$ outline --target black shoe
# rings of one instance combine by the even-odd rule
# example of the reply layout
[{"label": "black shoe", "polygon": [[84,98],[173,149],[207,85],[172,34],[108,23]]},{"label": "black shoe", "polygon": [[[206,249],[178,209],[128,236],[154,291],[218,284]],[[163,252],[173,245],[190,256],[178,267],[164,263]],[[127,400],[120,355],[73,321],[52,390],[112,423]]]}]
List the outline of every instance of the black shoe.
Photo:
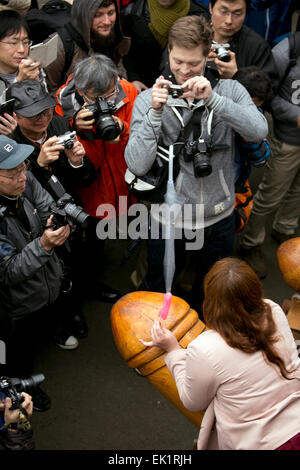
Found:
[{"label": "black shoe", "polygon": [[293,234],[286,234],[278,231],[274,229],[271,230],[271,235],[274,240],[279,244],[281,244],[290,239],[295,237],[297,235]]},{"label": "black shoe", "polygon": [[28,393],[32,396],[33,408],[36,412],[37,411],[43,412],[49,410],[51,406],[51,401],[49,396],[38,386],[29,389]]},{"label": "black shoe", "polygon": [[69,330],[64,329],[66,328],[59,327],[54,334],[53,339],[54,343],[58,345],[59,347],[63,349],[70,350],[76,349],[79,345],[77,338],[73,336]]},{"label": "black shoe", "polygon": [[86,338],[88,335],[88,326],[84,316],[82,312],[77,312],[69,321],[67,326],[69,331],[77,338],[82,339],[82,338]]},{"label": "black shoe", "polygon": [[97,299],[98,300],[109,303],[114,303],[119,300],[122,296],[123,295],[114,289],[106,285],[101,283],[102,284],[98,284],[95,288],[94,295]]},{"label": "black shoe", "polygon": [[267,268],[262,250],[260,246],[256,246],[251,248],[246,248],[240,245],[238,252],[239,256],[252,268],[260,279],[264,279],[267,275]]}]

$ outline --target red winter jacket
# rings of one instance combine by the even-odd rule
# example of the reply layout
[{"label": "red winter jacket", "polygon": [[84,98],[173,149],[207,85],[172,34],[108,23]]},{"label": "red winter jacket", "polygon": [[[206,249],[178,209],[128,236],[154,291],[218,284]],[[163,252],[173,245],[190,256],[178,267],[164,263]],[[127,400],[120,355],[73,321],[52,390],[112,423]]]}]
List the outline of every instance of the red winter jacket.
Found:
[{"label": "red winter jacket", "polygon": [[[98,173],[96,180],[88,187],[78,189],[77,191],[82,203],[84,210],[92,216],[96,217],[97,208],[102,204],[111,204],[116,210],[116,215],[124,214],[127,210],[129,203],[124,207],[119,207],[119,196],[126,196],[129,202],[129,193],[124,178],[127,167],[124,157],[124,152],[129,136],[129,128],[134,102],[137,95],[137,91],[133,84],[125,80],[121,79],[118,84],[120,90],[116,102],[118,109],[114,115],[118,117],[124,122],[124,128],[117,143],[112,143],[99,139],[89,140],[85,140],[78,136],[86,151],[86,154],[93,163]],[[80,104],[77,109],[73,108],[75,89],[72,74],[65,84],[57,91],[57,100],[58,104],[55,109],[57,114],[64,115],[72,122],[73,115],[80,108]]]}]

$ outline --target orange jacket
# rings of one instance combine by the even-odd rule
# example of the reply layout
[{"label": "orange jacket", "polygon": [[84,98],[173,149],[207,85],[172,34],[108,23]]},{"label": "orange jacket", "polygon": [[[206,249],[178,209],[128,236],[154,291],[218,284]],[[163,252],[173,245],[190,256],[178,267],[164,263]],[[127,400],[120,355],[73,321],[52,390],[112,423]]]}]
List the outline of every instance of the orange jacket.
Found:
[{"label": "orange jacket", "polygon": [[[129,202],[129,194],[124,178],[127,167],[124,157],[124,152],[129,136],[129,128],[134,102],[137,95],[137,91],[133,84],[125,80],[121,79],[119,83],[126,95],[118,105],[119,107],[115,114],[118,117],[124,122],[124,128],[117,143],[111,143],[100,139],[90,140],[84,140],[78,136],[86,151],[86,155],[90,158],[98,172],[97,178],[89,187],[77,189],[77,192],[81,200],[84,210],[95,217],[98,206],[102,204],[111,204],[116,210],[118,216],[127,210],[129,203],[126,208],[119,208],[119,196],[126,196]],[[64,103],[65,97],[72,95],[72,86],[75,94],[74,82],[71,75],[65,84],[57,92],[57,100],[58,104],[55,109],[56,113],[64,116],[64,112],[70,104],[70,99],[68,103]],[[71,122],[73,117],[66,115]],[[73,115],[77,110],[74,109]],[[69,90],[65,89],[69,86]]]}]

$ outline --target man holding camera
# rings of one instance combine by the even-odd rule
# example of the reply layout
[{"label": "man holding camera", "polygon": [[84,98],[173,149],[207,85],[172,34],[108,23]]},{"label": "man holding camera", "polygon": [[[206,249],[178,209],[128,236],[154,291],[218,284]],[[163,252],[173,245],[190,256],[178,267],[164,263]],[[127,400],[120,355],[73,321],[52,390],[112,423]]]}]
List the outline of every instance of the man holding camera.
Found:
[{"label": "man holding camera", "polygon": [[[162,194],[161,203],[166,189],[167,165],[164,159],[159,159],[158,146],[168,151],[170,145],[174,146],[175,155],[174,170],[176,190],[192,208],[192,229],[204,232],[204,245],[196,248],[195,252],[197,271],[192,290],[191,305],[201,314],[201,293],[203,278],[215,261],[232,254],[235,229],[233,207],[235,198],[234,185],[234,132],[237,132],[248,141],[259,141],[267,135],[267,124],[264,116],[259,113],[245,89],[236,81],[228,80],[220,80],[213,90],[209,81],[203,76],[207,57],[210,51],[212,38],[211,28],[201,17],[189,16],[177,20],[170,29],[168,43],[172,80],[160,77],[152,88],[141,93],[136,100],[133,113],[129,140],[125,153],[126,161],[130,170],[141,179],[156,166],[165,166],[165,176],[157,190]],[[150,239],[148,246],[148,271],[140,289],[165,292],[163,273],[164,239]],[[186,249],[183,238],[176,241],[176,265],[180,255],[184,255]],[[170,93],[174,84],[181,87],[182,96],[176,99]],[[182,224],[184,229],[186,220],[183,218]]]},{"label": "man holding camera", "polygon": [[[105,214],[101,208],[110,205],[114,211],[116,216],[126,214],[128,209],[129,199],[128,189],[125,180],[125,174],[127,167],[124,157],[124,153],[129,135],[129,127],[134,101],[137,95],[137,91],[134,85],[125,80],[119,78],[116,66],[110,58],[104,55],[97,54],[76,64],[73,75],[69,77],[65,85],[58,90],[57,99],[60,104],[56,108],[56,112],[68,118],[95,167],[97,171],[97,176],[94,182],[87,187],[77,189],[86,213],[90,215],[93,222],[90,226],[86,248],[86,255],[81,261],[94,260],[89,263],[88,270],[91,279],[96,279],[99,274],[99,268],[102,264],[102,255],[105,243],[96,236],[96,227],[99,221]],[[111,291],[111,302],[118,300],[117,292]],[[125,196],[126,200],[125,204],[120,205],[120,196]]]},{"label": "man holding camera", "polygon": [[[18,407],[12,407],[12,399],[4,394],[1,393],[1,385],[0,388],[0,450],[35,450],[35,443],[33,437],[33,431],[29,421],[33,411],[32,397],[28,394],[22,391],[20,401],[23,400]],[[0,377],[0,384],[4,382],[9,384],[11,386],[9,379]]]},{"label": "man holding camera", "polygon": [[[0,305],[1,337],[6,345],[6,375],[13,376],[26,377],[32,373],[34,358],[34,346],[40,334],[49,335],[56,340],[56,334],[60,337],[64,328],[64,320],[68,312],[60,298],[62,269],[55,250],[66,242],[70,234],[70,224],[57,228],[53,227],[53,215],[50,215],[49,208],[54,200],[27,169],[28,165],[25,161],[32,153],[33,146],[19,144],[5,136],[0,136]],[[43,411],[49,408],[50,401],[47,395],[37,386],[34,398],[35,409]],[[69,333],[63,344],[64,348],[75,349],[79,342]]]},{"label": "man holding camera", "polygon": [[[209,6],[215,44],[211,52],[208,57],[209,62],[206,75],[209,80],[223,78],[233,78],[239,68],[254,65],[266,71],[269,75],[275,88],[278,82],[277,72],[269,44],[259,35],[254,31],[243,24],[246,16],[247,10],[250,6],[250,0],[210,0]],[[224,53],[223,57],[218,52]],[[225,47],[225,54],[223,43]]]}]

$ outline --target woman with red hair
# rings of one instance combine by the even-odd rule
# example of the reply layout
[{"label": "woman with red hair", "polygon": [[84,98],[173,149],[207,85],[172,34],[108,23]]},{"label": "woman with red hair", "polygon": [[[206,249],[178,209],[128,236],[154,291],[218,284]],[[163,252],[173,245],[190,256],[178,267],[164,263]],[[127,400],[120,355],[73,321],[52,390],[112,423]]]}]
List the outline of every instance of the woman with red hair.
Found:
[{"label": "woman with red hair", "polygon": [[235,258],[225,258],[215,263],[205,278],[203,311],[207,329],[183,350],[174,335],[156,320],[151,331],[152,341],[143,343],[148,346],[157,346],[167,351],[165,361],[175,380],[180,397],[185,407],[192,411],[206,410],[201,426],[197,445],[198,449],[249,450],[300,449],[300,363],[295,342],[286,317],[280,306],[270,300],[264,299],[262,285],[256,274],[245,262]]}]

